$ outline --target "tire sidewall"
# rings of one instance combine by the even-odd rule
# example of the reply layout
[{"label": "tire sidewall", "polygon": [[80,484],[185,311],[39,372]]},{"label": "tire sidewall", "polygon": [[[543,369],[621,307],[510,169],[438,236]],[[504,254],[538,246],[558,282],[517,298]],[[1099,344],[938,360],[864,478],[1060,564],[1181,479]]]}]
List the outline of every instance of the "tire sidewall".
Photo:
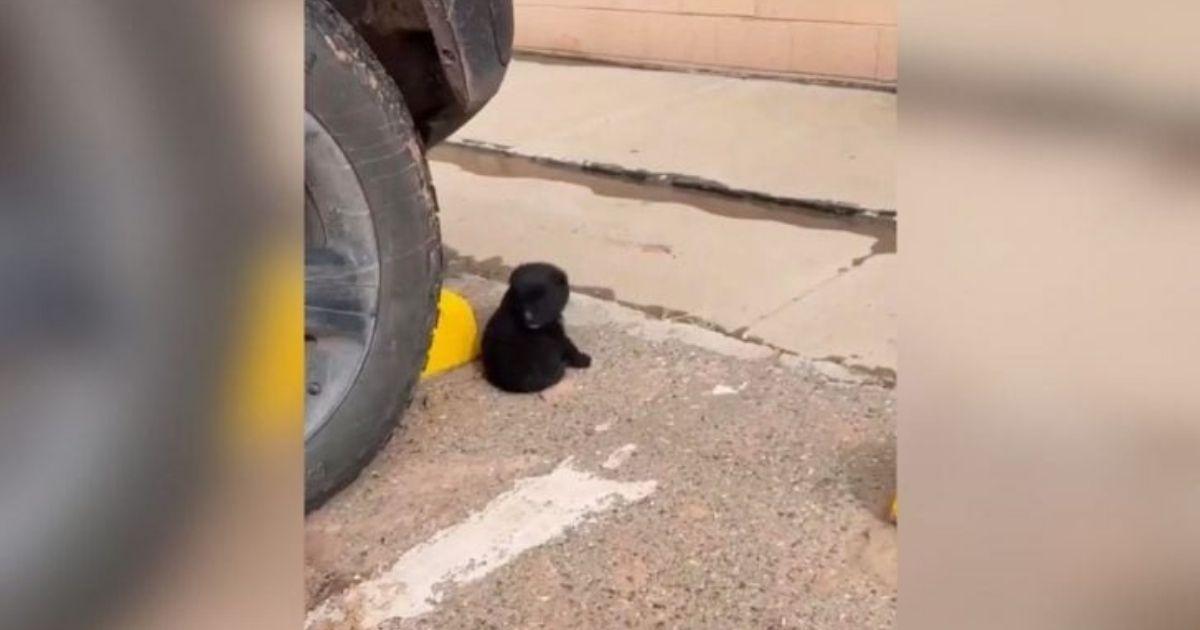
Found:
[{"label": "tire sidewall", "polygon": [[392,433],[411,395],[426,359],[440,285],[441,255],[435,200],[418,135],[397,88],[353,28],[322,0],[306,1],[306,110],[327,129],[348,159],[369,208],[377,241],[380,286],[374,333],[356,381],[326,423],[306,441],[306,510],[313,509],[354,478]]}]

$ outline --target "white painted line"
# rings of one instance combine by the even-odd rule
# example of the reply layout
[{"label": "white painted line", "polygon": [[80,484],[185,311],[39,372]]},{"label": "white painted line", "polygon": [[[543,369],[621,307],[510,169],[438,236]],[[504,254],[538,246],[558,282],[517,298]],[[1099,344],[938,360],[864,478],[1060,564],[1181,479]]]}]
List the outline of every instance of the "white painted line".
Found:
[{"label": "white painted line", "polygon": [[613,451],[605,461],[601,465],[602,468],[609,470],[614,470],[625,464],[637,449],[637,445],[631,443],[623,446]]},{"label": "white painted line", "polygon": [[568,458],[547,475],[518,480],[512,489],[498,496],[482,509],[406,552],[392,566],[375,577],[352,587],[323,603],[307,615],[306,628],[314,630],[333,624],[340,628],[348,621],[356,622],[351,627],[370,630],[389,620],[413,618],[432,611],[443,598],[448,587],[477,580],[511,561],[524,552],[557,538],[592,515],[615,507],[621,500],[632,503],[645,498],[655,490],[657,481],[623,482],[605,479],[574,468],[572,459]]},{"label": "white painted line", "polygon": [[714,387],[711,392],[711,395],[715,396],[732,395],[736,395],[745,389],[749,383],[743,382],[741,385],[735,388],[723,384],[719,384]]}]

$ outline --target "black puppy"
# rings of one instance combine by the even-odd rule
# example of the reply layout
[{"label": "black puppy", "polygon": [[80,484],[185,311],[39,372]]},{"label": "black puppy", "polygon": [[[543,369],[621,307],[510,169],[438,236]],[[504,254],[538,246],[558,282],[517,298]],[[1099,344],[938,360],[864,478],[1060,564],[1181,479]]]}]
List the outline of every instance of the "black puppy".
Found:
[{"label": "black puppy", "polygon": [[561,269],[546,263],[529,263],[517,267],[510,276],[508,289],[499,307],[486,326],[482,343],[483,366],[488,381],[502,390],[513,392],[537,392],[554,385],[564,376],[565,367],[586,368],[591,365],[591,358],[578,350],[567,336],[562,324],[562,313],[570,296],[567,275]]}]

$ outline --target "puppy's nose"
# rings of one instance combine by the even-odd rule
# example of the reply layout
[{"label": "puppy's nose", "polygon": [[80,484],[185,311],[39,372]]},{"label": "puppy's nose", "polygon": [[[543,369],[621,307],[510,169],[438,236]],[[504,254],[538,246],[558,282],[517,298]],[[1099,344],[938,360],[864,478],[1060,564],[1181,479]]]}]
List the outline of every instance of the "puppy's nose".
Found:
[{"label": "puppy's nose", "polygon": [[533,323],[534,319],[534,315],[532,311],[526,310],[523,313],[524,320],[528,323]]}]

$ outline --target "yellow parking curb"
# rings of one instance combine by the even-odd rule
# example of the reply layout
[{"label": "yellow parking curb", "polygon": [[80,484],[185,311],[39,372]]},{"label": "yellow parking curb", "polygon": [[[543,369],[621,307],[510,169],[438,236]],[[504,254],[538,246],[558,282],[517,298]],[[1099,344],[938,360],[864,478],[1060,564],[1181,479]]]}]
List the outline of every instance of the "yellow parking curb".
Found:
[{"label": "yellow parking curb", "polygon": [[442,289],[439,300],[439,314],[438,321],[433,333],[426,366],[421,377],[427,378],[469,363],[479,355],[480,349],[479,331],[473,309],[467,301],[457,293]]}]

